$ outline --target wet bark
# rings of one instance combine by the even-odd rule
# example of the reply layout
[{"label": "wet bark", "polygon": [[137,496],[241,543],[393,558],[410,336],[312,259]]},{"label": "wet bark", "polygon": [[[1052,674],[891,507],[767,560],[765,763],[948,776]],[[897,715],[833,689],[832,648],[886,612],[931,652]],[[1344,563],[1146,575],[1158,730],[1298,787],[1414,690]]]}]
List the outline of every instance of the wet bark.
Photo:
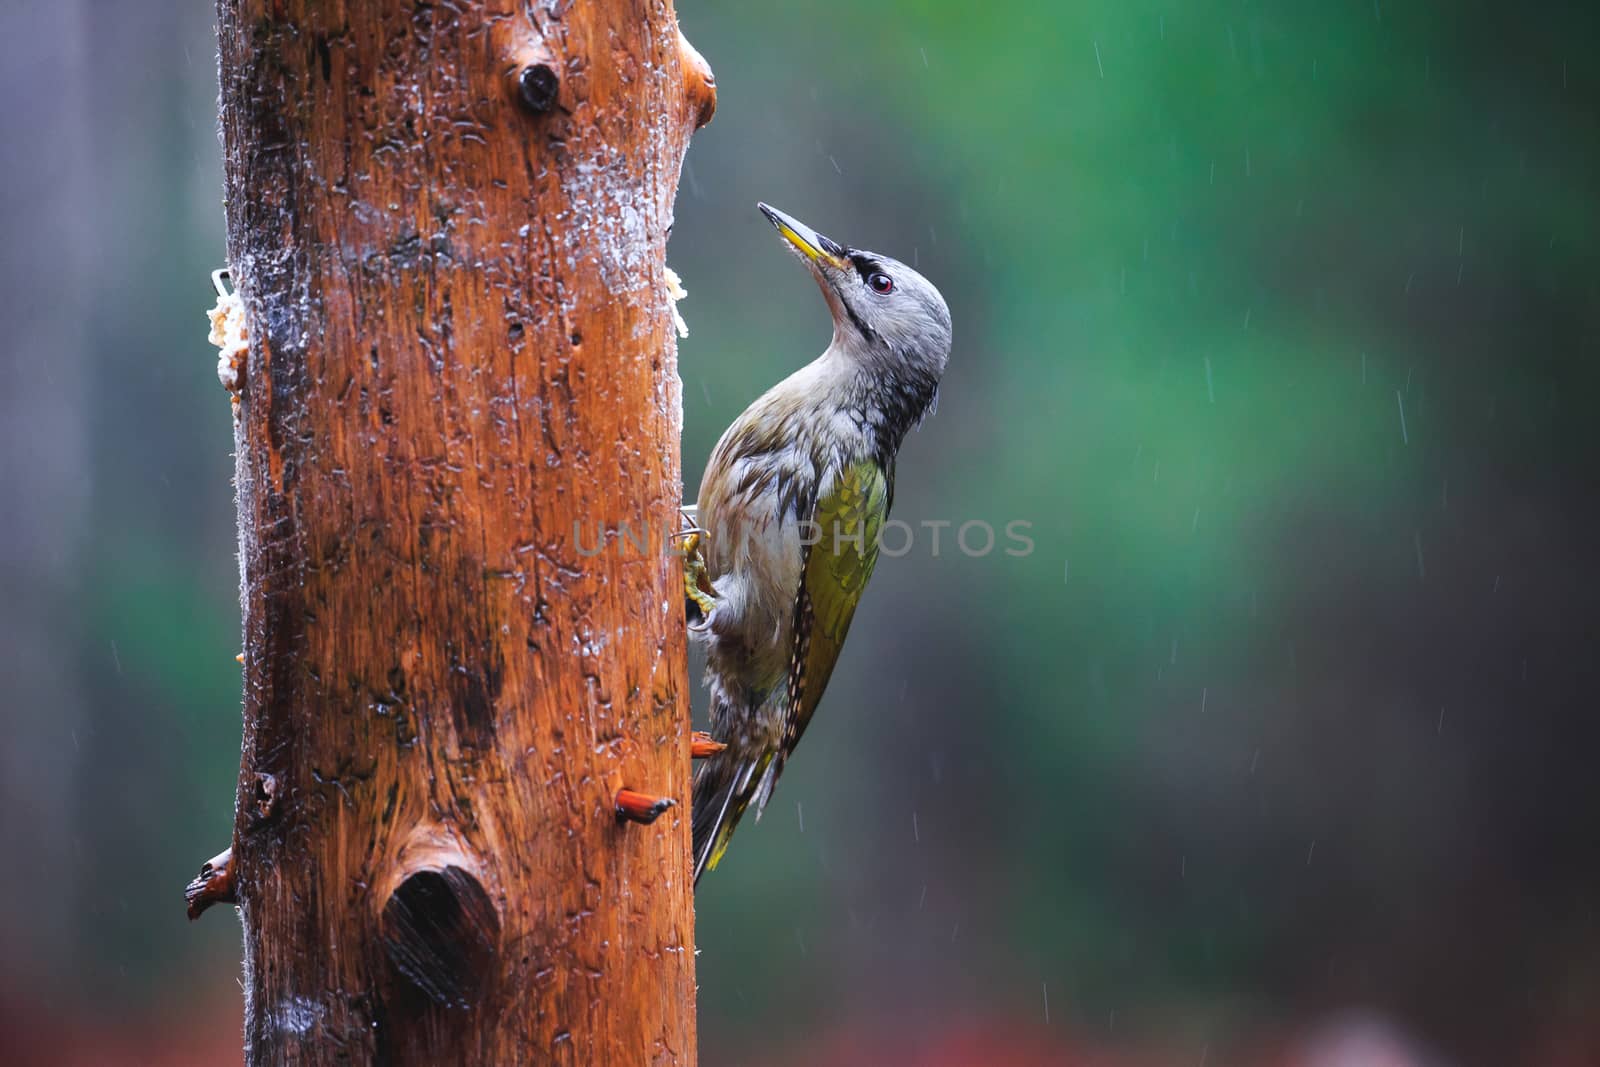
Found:
[{"label": "wet bark", "polygon": [[[244,735],[235,835],[226,870],[244,925],[248,1062],[692,1064],[695,1058],[693,923],[687,828],[690,757],[680,564],[661,544],[677,526],[681,405],[663,255],[688,136],[715,104],[709,70],[678,33],[671,4],[598,0],[580,3],[221,0],[218,10],[229,260],[251,335],[235,432],[245,650]],[[682,801],[649,827],[618,821],[612,801],[622,787]]]}]

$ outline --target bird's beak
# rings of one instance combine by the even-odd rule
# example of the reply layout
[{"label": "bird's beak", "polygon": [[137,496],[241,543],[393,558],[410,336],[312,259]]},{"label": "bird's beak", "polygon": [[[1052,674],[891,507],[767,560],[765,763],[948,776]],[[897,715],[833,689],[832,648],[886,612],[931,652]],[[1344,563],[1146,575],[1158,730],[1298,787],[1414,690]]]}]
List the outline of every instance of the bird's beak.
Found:
[{"label": "bird's beak", "polygon": [[848,266],[845,248],[796,219],[764,203],[758,203],[758,208],[774,226],[785,240],[801,255],[815,265],[843,269]]}]

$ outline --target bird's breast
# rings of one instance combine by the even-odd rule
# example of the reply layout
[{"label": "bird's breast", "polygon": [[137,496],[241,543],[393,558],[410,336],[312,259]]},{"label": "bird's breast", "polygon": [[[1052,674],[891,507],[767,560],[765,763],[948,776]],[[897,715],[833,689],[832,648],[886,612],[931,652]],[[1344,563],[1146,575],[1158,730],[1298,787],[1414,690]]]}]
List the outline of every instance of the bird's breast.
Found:
[{"label": "bird's breast", "polygon": [[711,637],[708,662],[714,672],[737,676],[740,683],[758,691],[780,683],[787,669],[795,600],[800,586],[805,550],[805,532],[824,480],[807,457],[772,455],[731,458],[725,465],[709,470],[700,495],[698,519],[706,534],[706,563],[719,600],[709,625]]}]

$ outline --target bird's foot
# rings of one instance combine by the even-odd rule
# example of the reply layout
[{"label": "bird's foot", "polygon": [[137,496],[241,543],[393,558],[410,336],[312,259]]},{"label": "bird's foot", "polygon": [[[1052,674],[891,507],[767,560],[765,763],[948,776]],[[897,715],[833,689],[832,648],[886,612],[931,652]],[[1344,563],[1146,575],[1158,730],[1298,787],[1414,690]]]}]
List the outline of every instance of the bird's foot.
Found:
[{"label": "bird's foot", "polygon": [[719,742],[713,739],[710,734],[702,731],[693,731],[691,735],[691,756],[695,759],[707,758],[721,753],[728,747],[725,743]]},{"label": "bird's foot", "polygon": [[716,593],[710,580],[702,549],[704,535],[702,531],[692,529],[683,534],[683,550],[686,609],[687,618],[691,624],[702,622],[709,616],[716,603]]}]

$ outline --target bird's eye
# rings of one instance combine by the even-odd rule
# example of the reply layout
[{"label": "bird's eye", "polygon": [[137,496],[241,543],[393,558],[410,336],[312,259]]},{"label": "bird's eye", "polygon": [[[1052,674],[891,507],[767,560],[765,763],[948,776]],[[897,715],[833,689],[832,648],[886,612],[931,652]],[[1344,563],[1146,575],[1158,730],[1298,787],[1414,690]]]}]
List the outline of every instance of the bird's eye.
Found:
[{"label": "bird's eye", "polygon": [[892,291],[894,285],[893,281],[888,275],[881,272],[875,272],[868,277],[867,281],[872,290],[881,295],[887,294]]}]

